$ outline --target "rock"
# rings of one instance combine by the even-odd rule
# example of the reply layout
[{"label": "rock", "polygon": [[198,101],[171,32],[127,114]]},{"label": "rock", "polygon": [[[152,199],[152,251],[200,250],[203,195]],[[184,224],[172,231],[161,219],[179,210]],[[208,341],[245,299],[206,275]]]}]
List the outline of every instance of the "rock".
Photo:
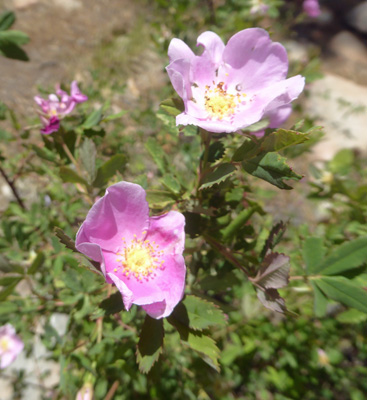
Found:
[{"label": "rock", "polygon": [[41,1],[39,0],[13,0],[13,6],[16,10],[19,9],[23,9],[35,4],[39,3]]},{"label": "rock", "polygon": [[311,116],[316,118],[316,124],[324,126],[325,136],[313,149],[313,155],[316,160],[329,160],[340,150],[346,148],[357,148],[363,151],[367,151],[367,137],[366,133],[367,119],[367,86],[359,85],[347,79],[331,74],[326,74],[323,79],[319,80],[309,87],[309,95],[306,99],[305,104],[305,110]]},{"label": "rock", "polygon": [[68,11],[72,11],[76,9],[78,9],[82,7],[82,3],[78,0],[53,0],[53,2],[56,6],[64,9]]},{"label": "rock", "polygon": [[349,61],[356,62],[366,63],[367,67],[367,52],[365,44],[356,36],[352,33],[348,31],[341,31],[332,38],[329,44],[330,48],[334,53],[334,54],[343,58]]},{"label": "rock", "polygon": [[349,12],[348,13],[346,17],[346,22],[347,20],[348,24],[357,30],[364,33],[367,33],[367,1],[364,1],[356,6]]}]

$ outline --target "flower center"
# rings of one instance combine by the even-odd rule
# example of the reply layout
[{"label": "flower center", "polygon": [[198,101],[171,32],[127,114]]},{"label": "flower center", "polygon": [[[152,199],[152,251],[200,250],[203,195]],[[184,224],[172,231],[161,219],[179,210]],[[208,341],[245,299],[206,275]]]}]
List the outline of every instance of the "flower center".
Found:
[{"label": "flower center", "polygon": [[[155,243],[148,240],[143,241],[134,235],[134,237],[128,246],[125,240],[123,237],[124,248],[123,252],[117,254],[122,257],[116,260],[122,264],[122,272],[126,277],[133,276],[140,281],[144,278],[148,279],[154,272],[158,268],[163,269],[164,260],[162,260],[163,251],[158,250],[160,246]],[[115,273],[119,269],[114,269]],[[144,235],[146,232],[143,232]]]},{"label": "flower center", "polygon": [[9,338],[5,336],[0,339],[0,349],[2,352],[6,352],[9,348],[10,346],[10,342]]},{"label": "flower center", "polygon": [[[205,92],[205,107],[210,116],[217,119],[221,120],[226,117],[231,116],[235,113],[238,107],[246,96],[247,95],[243,93],[239,93],[233,94],[229,93],[223,88],[224,82],[221,82],[212,88],[212,87],[207,85]],[[215,85],[215,82],[212,83]]]}]

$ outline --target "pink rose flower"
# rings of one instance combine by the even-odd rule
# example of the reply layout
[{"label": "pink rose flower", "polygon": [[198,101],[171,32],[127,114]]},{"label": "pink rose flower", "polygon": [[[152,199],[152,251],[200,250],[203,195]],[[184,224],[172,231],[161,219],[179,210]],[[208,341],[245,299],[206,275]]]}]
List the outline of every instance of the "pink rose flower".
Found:
[{"label": "pink rose flower", "polygon": [[41,121],[44,126],[41,130],[41,133],[48,134],[58,131],[60,124],[60,120],[68,114],[72,112],[76,105],[76,104],[84,102],[88,100],[88,97],[80,92],[76,81],[71,82],[71,93],[69,95],[64,91],[57,87],[56,94],[50,94],[48,100],[46,100],[39,96],[35,96],[34,99],[41,108],[40,117]]},{"label": "pink rose flower", "polygon": [[308,14],[308,16],[314,18],[318,17],[321,13],[321,12],[318,0],[304,0],[303,4],[303,8],[304,12]]},{"label": "pink rose flower", "polygon": [[263,3],[262,0],[252,0],[252,6],[250,10],[250,14],[255,15],[253,14],[265,15],[267,12],[269,8],[269,6]]},{"label": "pink rose flower", "polygon": [[19,353],[23,350],[24,344],[20,338],[16,335],[14,327],[10,323],[0,327],[0,369],[6,368],[8,366],[15,360]]},{"label": "pink rose flower", "polygon": [[174,211],[158,216],[149,217],[149,210],[145,190],[139,185],[126,182],[120,182],[106,189],[106,194],[93,205],[76,236],[76,248],[82,253],[101,264],[101,269],[108,283],[114,283],[122,295],[125,307],[128,311],[132,304],[140,305],[152,317],[157,319],[169,316],[178,302],[183,298],[186,268],[183,256],[185,234],[184,230],[185,220],[181,213]]},{"label": "pink rose flower", "polygon": [[93,400],[93,387],[91,383],[85,383],[82,388],[78,391],[76,398],[76,400]]},{"label": "pink rose flower", "polygon": [[210,31],[202,33],[197,40],[197,45],[203,46],[204,50],[200,56],[196,56],[184,42],[178,39],[172,39],[168,51],[170,62],[166,69],[174,88],[185,104],[185,111],[176,117],[176,125],[196,125],[211,132],[234,132],[256,123],[266,116],[270,119],[271,125],[278,125],[285,120],[291,110],[290,103],[299,96],[304,87],[304,78],[300,75],[287,79],[288,61],[286,50],[280,43],[272,42],[265,30],[258,28],[249,28],[241,31],[231,37],[226,46],[216,34]]}]

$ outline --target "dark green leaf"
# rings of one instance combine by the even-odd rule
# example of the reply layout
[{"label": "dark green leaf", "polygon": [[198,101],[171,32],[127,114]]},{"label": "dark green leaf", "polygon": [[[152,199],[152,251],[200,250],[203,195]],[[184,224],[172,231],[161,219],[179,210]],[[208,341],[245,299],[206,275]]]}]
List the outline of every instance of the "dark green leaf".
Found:
[{"label": "dark green leaf", "polygon": [[158,360],[163,348],[163,341],[164,337],[163,320],[161,319],[154,319],[147,315],[146,315],[140,336],[137,348],[137,360],[139,367],[140,372],[144,373],[148,373],[154,364]]},{"label": "dark green leaf", "polygon": [[267,253],[269,250],[273,250],[275,246],[279,243],[285,232],[286,228],[286,223],[285,225],[283,221],[281,221],[272,227],[270,234],[269,235],[261,252],[261,258],[264,258]]},{"label": "dark green leaf", "polygon": [[363,312],[367,313],[367,291],[365,290],[357,284],[343,277],[328,277],[324,276],[313,280],[318,287],[327,297]]},{"label": "dark green leaf", "polygon": [[126,156],[122,154],[117,154],[112,157],[99,168],[98,167],[96,178],[93,183],[93,187],[102,187],[106,186],[109,180],[118,172],[122,173],[125,171],[126,161]]},{"label": "dark green leaf", "polygon": [[349,242],[344,243],[331,253],[317,269],[314,269],[314,273],[325,275],[337,275],[359,266],[363,263],[367,262],[367,237],[362,237]]},{"label": "dark green leaf", "polygon": [[79,176],[77,172],[67,167],[63,166],[59,168],[59,175],[63,182],[76,183],[80,183],[84,185],[88,185],[85,179],[80,176]]},{"label": "dark green leaf", "polygon": [[70,238],[61,228],[57,227],[54,228],[55,235],[59,238],[60,242],[66,246],[66,247],[74,252],[77,252],[78,254],[78,251],[75,246],[75,241]]},{"label": "dark green leaf", "polygon": [[106,316],[107,315],[115,314],[120,312],[124,310],[125,308],[123,303],[122,296],[120,292],[116,292],[103,301],[99,304],[99,307],[104,310]]},{"label": "dark green leaf", "polygon": [[269,119],[265,118],[245,128],[244,130],[250,132],[256,132],[261,131],[268,127],[270,122]]},{"label": "dark green leaf", "polygon": [[95,126],[100,122],[102,118],[102,113],[103,109],[102,107],[97,110],[95,110],[90,114],[88,116],[84,122],[83,121],[82,128],[85,129],[90,129]]},{"label": "dark green leaf", "polygon": [[29,275],[33,275],[41,266],[44,262],[45,260],[45,256],[43,252],[39,252],[36,257],[27,271],[28,276]]},{"label": "dark green leaf", "polygon": [[213,171],[204,177],[202,185],[201,184],[200,189],[203,189],[208,188],[225,180],[233,174],[236,169],[232,164],[227,163],[223,164],[222,164]]},{"label": "dark green leaf", "polygon": [[65,286],[72,290],[75,293],[81,293],[84,291],[80,282],[78,273],[73,269],[68,269],[63,275],[63,280],[65,284]]},{"label": "dark green leaf", "polygon": [[300,175],[295,173],[286,163],[286,159],[278,154],[271,152],[264,155],[263,154],[242,163],[244,170],[250,174],[266,181],[282,189],[293,189],[289,186],[283,181],[291,179],[294,180],[299,180],[303,177]]},{"label": "dark green leaf", "polygon": [[308,237],[305,241],[303,247],[303,256],[306,266],[306,272],[309,276],[317,272],[320,264],[321,264],[323,259],[325,255],[326,249],[323,244],[323,240],[318,237]]},{"label": "dark green leaf", "polygon": [[88,175],[88,183],[91,184],[95,180],[96,176],[96,158],[97,152],[96,147],[93,141],[89,138],[85,138],[80,148],[79,153],[82,164]]},{"label": "dark green leaf", "polygon": [[20,277],[19,277],[12,283],[1,291],[0,292],[0,301],[4,301],[10,294],[12,294],[15,288],[22,278]]},{"label": "dark green leaf", "polygon": [[13,312],[17,311],[18,307],[14,302],[10,302],[10,301],[8,302],[0,302],[0,315],[8,315]]},{"label": "dark green leaf", "polygon": [[36,154],[41,158],[47,160],[47,161],[56,162],[57,158],[56,154],[52,151],[46,148],[47,147],[42,147],[42,148],[32,144],[31,147]]},{"label": "dark green leaf", "polygon": [[338,314],[336,318],[338,322],[346,324],[358,324],[367,320],[367,314],[359,311],[355,309],[351,309],[339,314]]},{"label": "dark green leaf", "polygon": [[3,31],[8,29],[14,24],[16,17],[14,12],[10,11],[4,11],[0,16],[0,31]]},{"label": "dark green leaf", "polygon": [[29,58],[25,51],[20,47],[16,44],[8,41],[3,40],[5,41],[0,41],[0,54],[8,58],[17,60],[22,61],[29,61]]},{"label": "dark green leaf", "polygon": [[255,156],[259,151],[259,144],[258,144],[252,140],[247,138],[243,143],[235,152],[232,158],[232,161],[236,162],[240,162],[246,159],[249,159]]},{"label": "dark green leaf", "polygon": [[216,141],[209,146],[208,157],[208,162],[213,163],[218,160],[222,158],[225,152],[225,148],[222,142],[218,141]]}]

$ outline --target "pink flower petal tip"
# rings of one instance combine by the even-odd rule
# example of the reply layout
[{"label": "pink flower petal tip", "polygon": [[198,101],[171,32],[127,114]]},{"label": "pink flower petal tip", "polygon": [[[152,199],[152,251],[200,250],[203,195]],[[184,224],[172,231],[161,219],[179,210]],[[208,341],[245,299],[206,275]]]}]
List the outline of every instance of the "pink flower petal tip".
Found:
[{"label": "pink flower petal tip", "polygon": [[4,369],[12,363],[23,349],[24,345],[22,340],[16,335],[14,327],[10,323],[0,327],[0,369]]},{"label": "pink flower petal tip", "polygon": [[180,212],[171,211],[163,215],[150,217],[145,190],[139,185],[126,182],[120,182],[107,188],[105,195],[93,205],[76,236],[76,248],[82,253],[101,264],[101,269],[108,283],[113,283],[121,293],[125,307],[128,311],[132,304],[140,305],[152,317],[157,319],[169,316],[184,294],[186,267],[182,253],[184,248],[185,234],[184,230],[185,218]]},{"label": "pink flower petal tip", "polygon": [[305,79],[299,75],[286,80],[288,65],[288,58],[285,48],[279,43],[272,41],[265,30],[258,28],[250,28],[241,31],[231,37],[226,46],[214,32],[203,32],[196,42],[205,49],[200,56],[196,56],[185,43],[178,39],[172,39],[168,51],[170,63],[166,68],[172,84],[185,105],[185,111],[176,117],[176,125],[196,125],[208,131],[220,133],[224,132],[228,133],[243,129],[265,118],[275,121],[283,121],[285,115],[284,108],[297,98],[304,88]]}]

